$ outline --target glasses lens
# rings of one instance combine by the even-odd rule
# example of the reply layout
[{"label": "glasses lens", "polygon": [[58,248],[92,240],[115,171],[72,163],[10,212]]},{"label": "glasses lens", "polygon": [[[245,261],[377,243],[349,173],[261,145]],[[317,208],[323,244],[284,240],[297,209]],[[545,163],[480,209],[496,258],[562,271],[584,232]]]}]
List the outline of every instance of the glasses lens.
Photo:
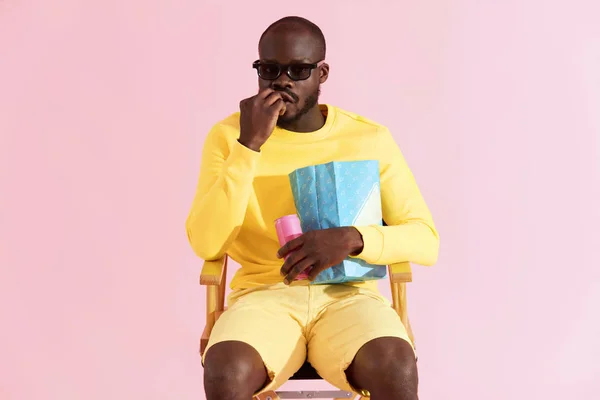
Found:
[{"label": "glasses lens", "polygon": [[288,70],[290,77],[294,80],[303,80],[307,79],[310,75],[311,71],[311,66],[309,65],[303,64],[300,64],[296,65],[291,65]]},{"label": "glasses lens", "polygon": [[276,64],[260,64],[258,68],[258,73],[260,77],[267,80],[271,80],[275,79],[279,76],[280,72],[280,67]]}]

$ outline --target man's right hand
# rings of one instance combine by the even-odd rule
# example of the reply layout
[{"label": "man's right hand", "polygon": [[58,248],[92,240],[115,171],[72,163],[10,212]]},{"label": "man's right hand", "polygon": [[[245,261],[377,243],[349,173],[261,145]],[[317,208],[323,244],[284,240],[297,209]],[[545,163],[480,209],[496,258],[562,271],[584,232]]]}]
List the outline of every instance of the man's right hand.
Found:
[{"label": "man's right hand", "polygon": [[260,151],[261,146],[265,143],[272,133],[277,122],[278,117],[285,112],[285,104],[280,93],[270,89],[264,89],[257,94],[240,102],[240,133],[239,142],[246,147],[255,151]]}]

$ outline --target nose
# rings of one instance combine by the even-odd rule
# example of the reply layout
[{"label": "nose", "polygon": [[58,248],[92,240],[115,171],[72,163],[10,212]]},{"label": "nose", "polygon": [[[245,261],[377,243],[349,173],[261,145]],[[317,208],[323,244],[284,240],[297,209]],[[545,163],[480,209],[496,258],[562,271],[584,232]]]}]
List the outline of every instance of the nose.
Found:
[{"label": "nose", "polygon": [[272,81],[272,88],[276,90],[289,89],[293,88],[293,81],[290,79],[285,70],[281,72],[280,76],[276,79]]}]

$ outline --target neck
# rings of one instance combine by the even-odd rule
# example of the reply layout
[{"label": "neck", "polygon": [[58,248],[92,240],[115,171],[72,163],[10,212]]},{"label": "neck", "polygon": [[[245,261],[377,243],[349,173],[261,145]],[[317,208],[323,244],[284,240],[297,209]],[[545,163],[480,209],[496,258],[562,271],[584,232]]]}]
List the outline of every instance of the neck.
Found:
[{"label": "neck", "polygon": [[324,126],[325,122],[325,117],[321,111],[319,105],[317,104],[306,113],[296,120],[288,122],[281,121],[278,125],[282,128],[290,131],[302,133],[313,132],[318,130]]}]

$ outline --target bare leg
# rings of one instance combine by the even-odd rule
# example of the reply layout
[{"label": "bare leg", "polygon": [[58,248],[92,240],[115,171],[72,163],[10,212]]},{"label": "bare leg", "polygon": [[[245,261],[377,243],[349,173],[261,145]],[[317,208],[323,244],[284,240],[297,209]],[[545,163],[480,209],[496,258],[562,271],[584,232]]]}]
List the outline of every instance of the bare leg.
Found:
[{"label": "bare leg", "polygon": [[204,366],[204,387],[207,400],[251,400],[254,394],[268,383],[268,374],[259,353],[252,347],[246,343],[235,341],[228,341],[218,343],[211,347],[206,354]]},{"label": "bare leg", "polygon": [[418,400],[418,375],[414,351],[408,342],[399,338],[389,337],[383,337],[368,342],[358,352],[346,372],[349,381],[354,387],[370,391],[371,400]]}]

